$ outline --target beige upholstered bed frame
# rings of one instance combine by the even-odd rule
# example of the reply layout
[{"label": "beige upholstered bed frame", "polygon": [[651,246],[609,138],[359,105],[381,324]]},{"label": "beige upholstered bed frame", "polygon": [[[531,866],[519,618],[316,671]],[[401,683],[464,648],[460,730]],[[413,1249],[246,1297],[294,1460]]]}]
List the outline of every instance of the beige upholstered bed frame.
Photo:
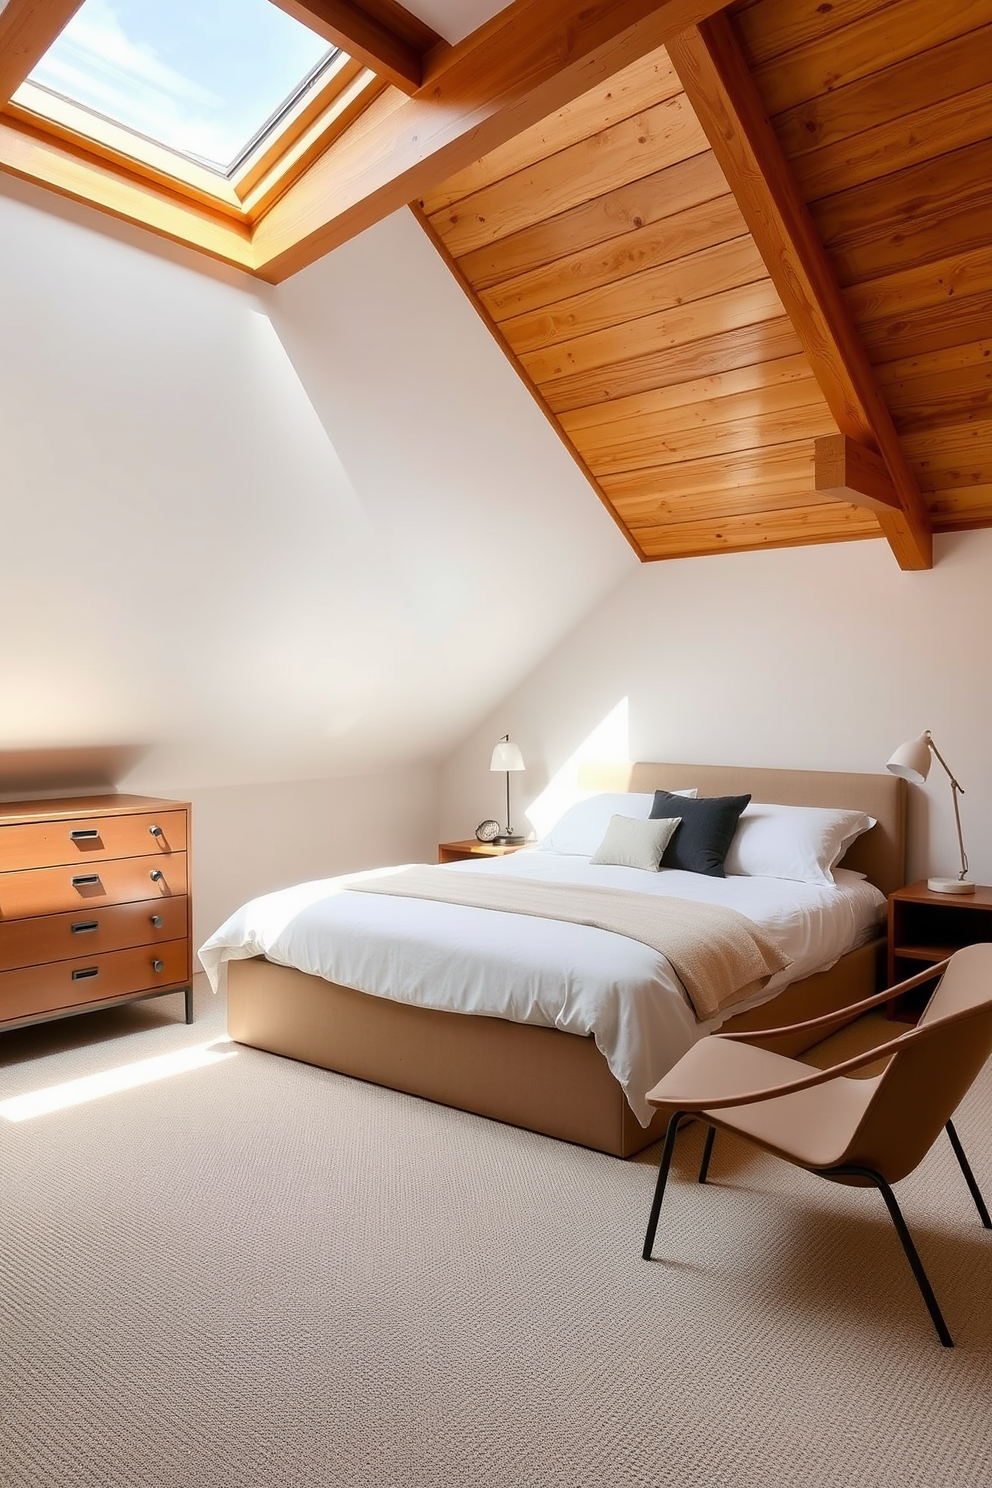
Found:
[{"label": "beige upholstered bed frame", "polygon": [[[257,958],[228,963],[228,1025],[235,1041],[619,1156],[628,1157],[661,1136],[661,1127],[641,1128],[592,1038],[500,1019],[438,1011],[389,1001]],[[644,791],[695,785],[701,795],[750,793],[754,800],[866,810],[878,824],[854,844],[843,865],[861,871],[886,894],[905,881],[905,782],[892,776],[637,762],[632,765],[586,767],[582,784],[601,789]],[[754,1028],[804,1020],[869,995],[877,987],[884,941],[878,940],[847,955],[830,970],[792,984],[770,1002],[728,1021],[723,1028]],[[799,1038],[791,1047],[776,1043],[778,1052],[799,1054],[804,1046]]]}]

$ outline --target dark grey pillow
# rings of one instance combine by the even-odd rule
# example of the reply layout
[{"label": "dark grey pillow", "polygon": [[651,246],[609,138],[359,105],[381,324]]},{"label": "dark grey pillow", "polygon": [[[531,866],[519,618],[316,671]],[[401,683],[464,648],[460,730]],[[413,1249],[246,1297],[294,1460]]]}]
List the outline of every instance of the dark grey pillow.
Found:
[{"label": "dark grey pillow", "polygon": [[650,819],[681,817],[681,821],[663,854],[661,866],[711,876],[725,877],[723,864],[736,830],[739,817],[752,798],[748,795],[691,799],[664,791],[656,789]]}]

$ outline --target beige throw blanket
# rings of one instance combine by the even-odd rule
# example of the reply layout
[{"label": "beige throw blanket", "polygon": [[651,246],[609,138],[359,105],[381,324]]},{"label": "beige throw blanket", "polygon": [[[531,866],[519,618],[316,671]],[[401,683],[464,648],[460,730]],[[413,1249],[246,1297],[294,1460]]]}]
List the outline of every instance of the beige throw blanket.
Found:
[{"label": "beige throw blanket", "polygon": [[387,877],[349,884],[348,891],[434,900],[465,906],[584,924],[626,936],[650,946],[669,961],[685,988],[698,1019],[709,1020],[759,990],[777,972],[790,964],[778,946],[744,915],[721,906],[597,886],[580,886],[520,878],[494,877],[429,866],[414,866]]}]

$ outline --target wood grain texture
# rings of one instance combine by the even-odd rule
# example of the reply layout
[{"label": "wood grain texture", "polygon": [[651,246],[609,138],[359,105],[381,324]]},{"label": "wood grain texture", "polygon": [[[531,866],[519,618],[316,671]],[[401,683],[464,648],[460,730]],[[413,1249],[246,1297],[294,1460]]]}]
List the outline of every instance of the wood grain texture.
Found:
[{"label": "wood grain texture", "polygon": [[440,57],[428,56],[423,87],[411,98],[388,91],[347,131],[273,207],[254,230],[253,243],[260,276],[278,282],[405,204],[421,197],[433,186],[657,48],[691,21],[720,7],[717,0],[561,0],[515,0],[491,22]]},{"label": "wood grain texture", "polygon": [[723,168],[804,347],[840,432],[882,453],[899,496],[900,509],[880,518],[901,567],[924,568],[932,564],[931,532],[925,505],[902,451],[890,417],[816,231],[767,118],[764,105],[739,50],[728,20],[721,15],[683,34],[670,48],[672,59]]},{"label": "wood grain texture", "polygon": [[389,0],[388,7],[366,0],[272,0],[280,9],[406,93],[413,93],[423,85],[424,55],[442,39],[437,34],[393,0]]},{"label": "wood grain texture", "polygon": [[84,0],[8,0],[0,11],[0,104],[5,104],[28,76],[81,6]]},{"label": "wood grain texture", "polygon": [[790,320],[782,314],[773,312],[767,320],[743,324],[735,330],[717,330],[698,339],[624,359],[584,372],[561,376],[542,384],[542,393],[553,412],[587,408],[654,389],[672,387],[688,381],[801,353],[801,345]]},{"label": "wood grain texture", "polygon": [[653,530],[639,532],[639,542],[648,559],[667,559],[766,548],[791,547],[880,536],[879,527],[872,514],[834,502],[742,515],[731,515],[715,520],[667,524]]},{"label": "wood grain texture", "polygon": [[939,46],[914,53],[898,64],[888,65],[849,84],[833,88],[775,116],[776,133],[788,158],[794,161],[805,152],[836,144],[986,85],[988,80],[988,51],[992,44],[992,22],[986,22]]},{"label": "wood grain texture", "polygon": [[754,69],[755,80],[769,114],[774,116],[797,105],[864,78],[963,35],[988,22],[987,0],[956,0],[953,5],[934,4],[932,0],[899,0],[897,11],[884,5],[852,24],[819,36],[779,57]]},{"label": "wood grain texture", "polygon": [[428,218],[497,181],[522,171],[683,91],[664,47],[657,49],[566,106],[437,185],[420,198],[418,205]]},{"label": "wood grain texture", "polygon": [[817,438],[814,443],[815,487],[817,492],[878,513],[898,505],[898,497],[882,456],[840,434]]},{"label": "wood grain texture", "polygon": [[679,216],[685,210],[728,194],[726,181],[710,150],[687,161],[663,169],[549,219],[536,221],[533,226],[460,258],[460,268],[476,290],[483,291],[515,276],[541,270],[554,261],[615,240],[652,224]]},{"label": "wood grain texture", "polygon": [[498,322],[560,302],[580,292],[592,290],[746,234],[747,230],[733,196],[727,194],[651,224],[628,231],[619,239],[545,263],[538,268],[478,291],[482,302]]},{"label": "wood grain texture", "polygon": [[682,92],[590,138],[556,153],[522,173],[497,181],[430,218],[433,226],[441,235],[455,259],[599,196],[604,192],[706,151],[707,144],[698,123]]},{"label": "wood grain texture", "polygon": [[502,321],[502,329],[515,353],[521,354],[547,348],[608,328],[615,329],[655,311],[685,307],[700,299],[766,279],[765,269],[750,234],[745,235],[650,269],[640,270],[605,285],[568,298],[546,308]]}]

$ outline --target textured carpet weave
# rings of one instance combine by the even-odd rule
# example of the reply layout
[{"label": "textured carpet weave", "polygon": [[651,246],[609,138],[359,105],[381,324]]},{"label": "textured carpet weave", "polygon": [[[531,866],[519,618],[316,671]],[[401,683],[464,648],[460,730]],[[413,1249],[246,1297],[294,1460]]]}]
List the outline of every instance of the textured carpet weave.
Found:
[{"label": "textured carpet weave", "polygon": [[[706,1188],[694,1183],[701,1138],[696,1128],[682,1133],[652,1265],[639,1258],[655,1173],[650,1163],[620,1161],[225,1043],[220,1004],[198,989],[196,1025],[175,1024],[171,999],[7,1036],[0,1048],[0,1478],[2,1488],[528,1488],[972,1488],[992,1483],[992,1248],[944,1139],[898,1192],[958,1346],[940,1349],[878,1195],[831,1186],[721,1136]],[[992,1069],[987,1069],[959,1112],[957,1126],[987,1195],[992,1191]],[[27,1115],[11,1098],[56,1088],[52,1110]],[[109,1073],[116,1089],[74,1082]]]}]

